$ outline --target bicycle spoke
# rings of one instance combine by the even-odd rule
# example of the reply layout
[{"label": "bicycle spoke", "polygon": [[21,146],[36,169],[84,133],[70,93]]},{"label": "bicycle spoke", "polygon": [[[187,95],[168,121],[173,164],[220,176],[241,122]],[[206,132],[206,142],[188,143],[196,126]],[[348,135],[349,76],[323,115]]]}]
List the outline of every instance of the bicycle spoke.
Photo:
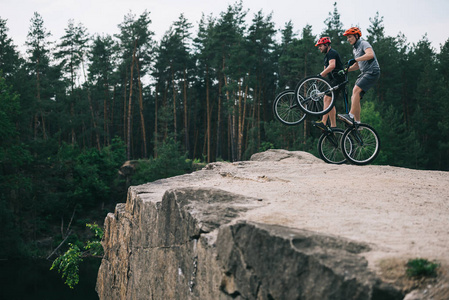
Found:
[{"label": "bicycle spoke", "polygon": [[[334,97],[333,91],[331,91],[331,87],[327,81],[320,77],[312,76],[301,81],[296,88],[295,93],[302,110],[308,114],[317,115],[322,115],[326,113],[331,110],[333,105]],[[324,98],[327,92],[330,94],[331,100],[329,107],[324,107]]]},{"label": "bicycle spoke", "polygon": [[346,139],[342,144],[345,156],[348,159],[352,162],[356,164],[365,164],[371,162],[377,155],[379,151],[379,141],[376,131],[368,125],[364,124],[358,126],[358,129],[352,128],[345,132],[345,136],[350,137],[351,145]]},{"label": "bicycle spoke", "polygon": [[286,90],[278,95],[275,100],[273,104],[273,110],[276,118],[286,125],[294,125],[298,124],[303,121],[306,115],[300,108],[297,100],[296,99],[295,94],[293,90]]},{"label": "bicycle spoke", "polygon": [[335,164],[340,164],[345,162],[346,160],[341,150],[340,142],[343,135],[343,130],[339,129],[335,129],[332,133],[324,133],[320,138],[318,145],[318,149],[320,156],[325,162]]}]

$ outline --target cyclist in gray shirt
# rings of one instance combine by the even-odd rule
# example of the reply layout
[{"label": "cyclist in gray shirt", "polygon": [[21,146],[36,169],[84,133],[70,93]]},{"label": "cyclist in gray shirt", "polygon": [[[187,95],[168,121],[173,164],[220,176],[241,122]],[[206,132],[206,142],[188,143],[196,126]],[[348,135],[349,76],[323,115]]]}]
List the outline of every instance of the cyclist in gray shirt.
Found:
[{"label": "cyclist in gray shirt", "polygon": [[375,85],[380,76],[380,67],[372,47],[367,41],[359,39],[363,35],[358,27],[352,27],[345,31],[344,36],[346,36],[348,41],[353,47],[354,59],[348,60],[349,66],[348,71],[354,71],[360,69],[361,73],[358,77],[353,89],[353,92],[351,98],[351,109],[349,114],[339,114],[338,117],[342,120],[352,125],[354,121],[360,123],[360,116],[361,108],[360,101],[368,90]]}]

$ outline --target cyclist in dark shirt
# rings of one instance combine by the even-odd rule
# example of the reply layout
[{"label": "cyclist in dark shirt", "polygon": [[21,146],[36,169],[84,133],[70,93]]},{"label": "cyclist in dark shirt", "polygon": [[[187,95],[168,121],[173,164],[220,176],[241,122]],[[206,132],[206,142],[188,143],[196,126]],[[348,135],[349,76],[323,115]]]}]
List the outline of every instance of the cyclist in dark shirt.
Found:
[{"label": "cyclist in dark shirt", "polygon": [[[331,42],[329,37],[323,37],[318,40],[315,46],[317,46],[322,53],[325,54],[324,61],[324,70],[318,76],[326,77],[331,85],[334,86],[344,81],[344,76],[339,75],[338,72],[343,69],[343,65],[340,57],[337,51],[331,48]],[[336,110],[335,105],[328,114],[323,115],[322,120],[314,122],[315,126],[322,130],[328,130],[326,123],[329,118],[331,128],[336,126]],[[324,108],[328,107],[331,101],[331,97],[327,95],[323,98],[324,104]],[[338,98],[341,88],[334,91],[334,97]]]}]

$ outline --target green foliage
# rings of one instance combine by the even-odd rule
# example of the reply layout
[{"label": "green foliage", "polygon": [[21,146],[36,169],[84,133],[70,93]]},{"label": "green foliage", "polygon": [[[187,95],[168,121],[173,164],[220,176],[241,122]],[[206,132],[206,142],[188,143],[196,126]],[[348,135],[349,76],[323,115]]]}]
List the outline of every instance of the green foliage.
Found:
[{"label": "green foliage", "polygon": [[405,167],[418,168],[426,159],[421,145],[416,137],[416,133],[412,129],[408,129],[401,114],[391,106],[386,109],[382,115],[381,123],[376,128],[382,135],[380,136],[381,142],[381,152],[378,159],[375,162],[379,164],[388,164]]},{"label": "green foliage", "polygon": [[270,142],[262,142],[260,147],[259,148],[259,152],[267,151],[267,150],[275,148],[274,147],[274,145]]},{"label": "green foliage", "polygon": [[102,255],[103,253],[103,248],[101,244],[101,241],[103,237],[104,233],[103,229],[98,226],[98,225],[94,223],[95,224],[86,224],[86,226],[92,230],[95,234],[96,240],[92,241],[87,241],[85,248],[85,249],[90,251],[91,254],[95,256]]},{"label": "green foliage", "polygon": [[407,262],[407,275],[411,277],[435,277],[437,274],[437,269],[439,266],[439,264],[435,262],[431,262],[426,259],[418,258],[416,259],[412,259]]},{"label": "green foliage", "polygon": [[82,261],[81,252],[78,246],[73,244],[69,243],[69,249],[62,255],[57,258],[53,263],[50,270],[57,269],[59,273],[62,273],[62,278],[65,278],[65,282],[69,287],[73,289],[77,285],[79,281],[79,265]]},{"label": "green foliage", "polygon": [[111,145],[104,148],[100,151],[94,148],[82,150],[67,144],[63,144],[59,149],[55,157],[49,158],[54,170],[63,176],[55,179],[56,188],[69,199],[72,205],[80,205],[86,208],[91,208],[100,203],[106,201],[111,197],[114,190],[115,181],[117,177],[117,171],[125,159],[125,147],[123,143],[120,139],[114,139]]},{"label": "green foliage", "polygon": [[10,139],[14,139],[18,134],[14,123],[19,113],[20,106],[19,99],[18,95],[12,91],[11,87],[8,87],[5,80],[0,70],[0,147],[10,141]]},{"label": "green foliage", "polygon": [[151,158],[147,160],[138,160],[135,172],[132,177],[131,182],[132,185],[136,185],[154,181],[156,180],[170,177],[184,174],[192,170],[192,164],[191,160],[188,160],[185,154],[183,155],[180,150],[180,144],[172,139],[167,139],[158,149],[158,158]]},{"label": "green foliage", "polygon": [[380,112],[377,111],[375,103],[371,101],[365,101],[361,100],[363,101],[362,105],[361,118],[361,122],[369,124],[375,128],[379,128],[381,125],[382,120]]},{"label": "green foliage", "polygon": [[101,245],[101,240],[104,234],[102,229],[98,225],[94,223],[95,224],[87,224],[85,225],[94,232],[95,236],[95,240],[86,242],[84,248],[85,252],[81,252],[80,246],[69,242],[69,249],[64,253],[54,260],[50,270],[57,269],[58,273],[61,273],[62,278],[65,278],[65,282],[72,290],[79,282],[79,268],[80,264],[83,260],[83,257],[89,256],[98,256],[103,254],[103,249]]}]

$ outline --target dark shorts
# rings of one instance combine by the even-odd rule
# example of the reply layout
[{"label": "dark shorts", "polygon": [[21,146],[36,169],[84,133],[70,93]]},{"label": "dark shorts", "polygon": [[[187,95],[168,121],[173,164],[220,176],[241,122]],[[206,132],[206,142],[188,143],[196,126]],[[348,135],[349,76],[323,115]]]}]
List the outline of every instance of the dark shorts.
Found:
[{"label": "dark shorts", "polygon": [[378,80],[380,76],[380,72],[378,73],[373,74],[371,73],[361,73],[358,77],[355,83],[355,85],[356,85],[362,89],[363,91],[362,95],[375,85]]},{"label": "dark shorts", "polygon": [[[329,84],[333,87],[339,84],[345,80],[332,79],[327,81],[329,82]],[[345,86],[340,86],[339,88],[333,91],[334,93],[334,98],[337,99],[341,91],[344,87]],[[331,96],[330,92],[329,94],[328,92],[327,96]]]}]

